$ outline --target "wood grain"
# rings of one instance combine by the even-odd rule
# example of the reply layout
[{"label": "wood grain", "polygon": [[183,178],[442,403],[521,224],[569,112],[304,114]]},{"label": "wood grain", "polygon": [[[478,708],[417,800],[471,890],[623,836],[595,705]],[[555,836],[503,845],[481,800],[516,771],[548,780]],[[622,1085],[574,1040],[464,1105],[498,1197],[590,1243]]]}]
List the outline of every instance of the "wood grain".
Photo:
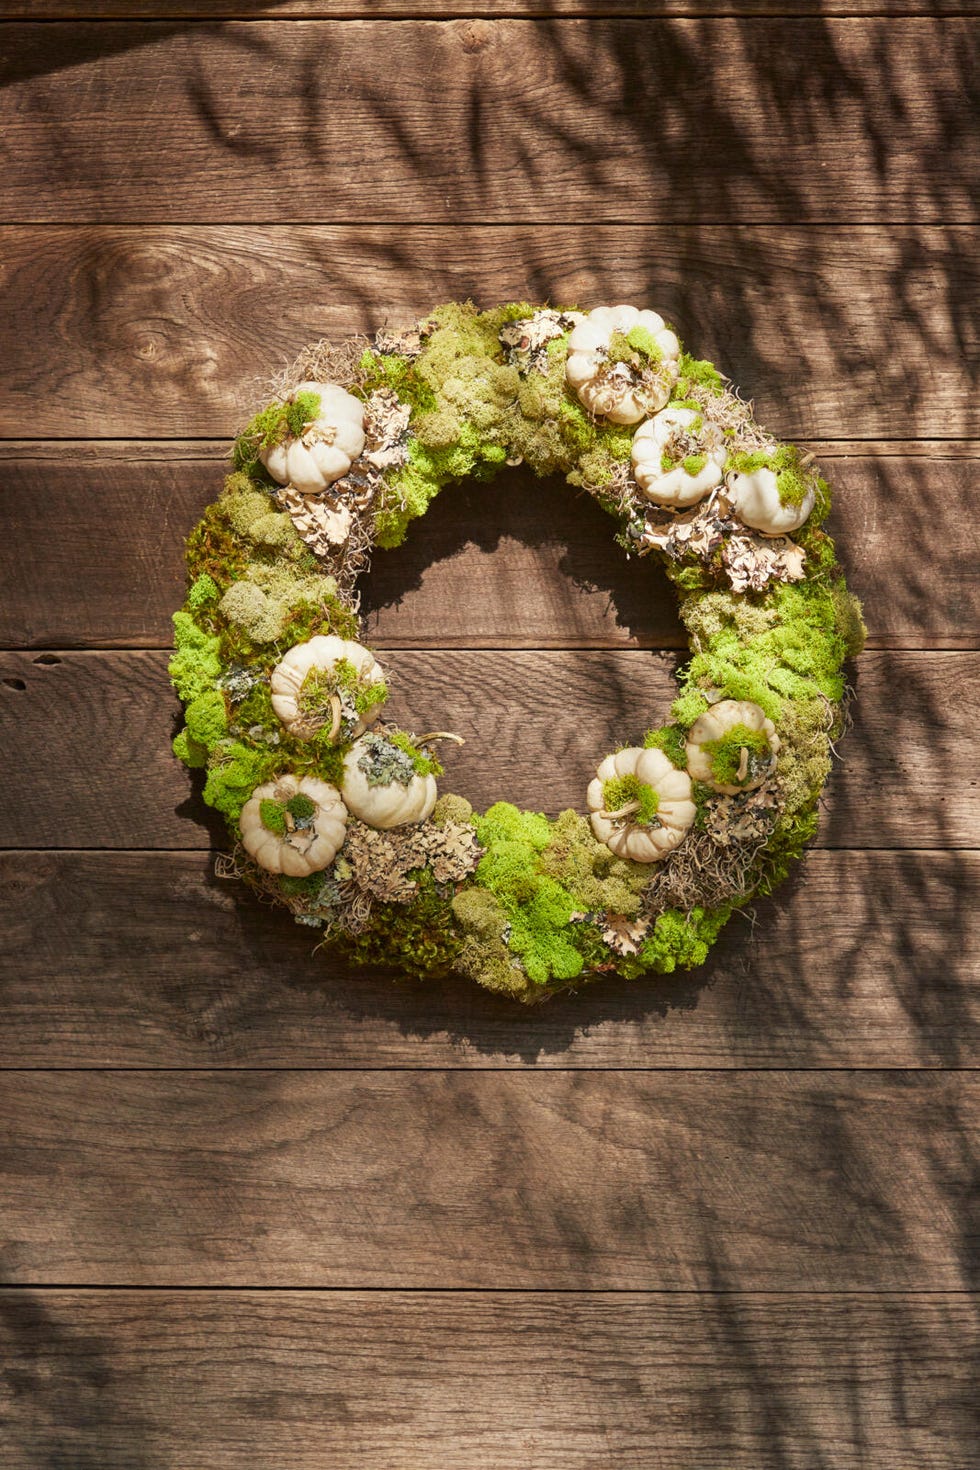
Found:
[{"label": "wood grain", "polygon": [[[557,477],[540,483],[518,469],[485,488],[465,484],[440,497],[400,550],[379,554],[361,586],[366,635],[377,647],[686,647],[671,588],[652,561],[627,561],[612,539],[610,522],[588,498],[571,492]],[[169,646],[172,613],[184,596],[183,538],[222,483],[224,447],[207,443],[75,442],[64,444],[9,444],[0,471],[6,535],[0,545],[0,575],[7,594],[0,608],[0,645],[31,648]],[[863,599],[872,648],[980,648],[980,586],[972,569],[980,559],[980,527],[973,512],[980,448],[977,443],[817,443],[809,443],[838,494],[831,527],[855,592]]]},{"label": "wood grain", "polygon": [[419,986],[382,971],[348,968],[314,951],[314,940],[284,914],[273,915],[235,884],[216,881],[208,854],[8,853],[0,855],[6,921],[0,933],[0,1066],[495,1068],[975,1067],[980,1059],[980,854],[814,852],[777,899],[757,903],[755,925],[734,919],[705,967],[693,973],[633,983],[608,979],[543,1006],[527,1008],[502,1001],[458,978]]},{"label": "wood grain", "polygon": [[[158,652],[31,654],[4,652],[0,658],[0,740],[19,781],[0,814],[0,847],[190,848],[226,843],[222,824],[199,802],[191,775],[173,759],[167,736],[178,728],[179,708],[166,679],[166,656]],[[598,757],[666,719],[674,692],[672,657],[637,651],[391,651],[384,661],[395,683],[390,712],[408,728],[455,730],[468,742],[452,755],[442,787],[465,795],[481,808],[498,799],[553,813],[580,804]],[[980,787],[976,782],[973,734],[980,720],[977,654],[893,652],[865,655],[858,663],[855,726],[827,788],[820,842],[830,848],[975,848],[980,817]]]},{"label": "wood grain", "polygon": [[697,17],[715,15],[756,17],[781,16],[851,16],[887,14],[897,16],[971,15],[977,12],[976,0],[888,0],[887,6],[880,0],[448,0],[313,0],[207,0],[206,14],[202,14],[202,0],[2,0],[0,18],[33,20],[52,19],[210,20],[267,18],[322,20],[431,17],[442,20],[471,17],[487,20],[525,16],[545,21],[566,17]]},{"label": "wood grain", "polygon": [[93,1292],[12,1290],[0,1295],[0,1326],[6,1383],[0,1392],[5,1431],[0,1464],[18,1470],[68,1464],[80,1470],[181,1466],[181,1470],[321,1470],[326,1465],[352,1470],[414,1470],[425,1461],[453,1470],[489,1470],[516,1465],[542,1470],[638,1469],[770,1470],[823,1465],[856,1470],[871,1463],[939,1470],[970,1464],[975,1426],[971,1361],[978,1343],[972,1303],[957,1296],[845,1295],[833,1298],[706,1293],[701,1295],[471,1294]]},{"label": "wood grain", "polygon": [[367,227],[13,226],[0,229],[5,288],[0,313],[7,357],[0,403],[0,434],[18,439],[230,437],[266,395],[268,379],[307,343],[409,322],[441,301],[473,299],[485,307],[510,298],[593,304],[610,300],[651,302],[675,323],[696,354],[714,359],[754,401],[760,422],[785,438],[843,439],[980,437],[980,413],[964,330],[980,290],[977,229],[968,227],[769,227],[725,222],[714,209],[692,226],[591,224],[429,227],[407,224]]},{"label": "wood grain", "polygon": [[445,221],[639,220],[643,222],[971,221],[975,219],[975,129],[964,98],[976,69],[975,30],[964,19],[772,19],[761,29],[751,20],[570,20],[549,26],[518,20],[253,22],[206,27],[148,23],[12,23],[6,27],[6,85],[0,104],[0,217],[21,221]]},{"label": "wood grain", "polygon": [[5,1138],[0,1153],[7,1281],[15,1285],[154,1285],[430,1288],[813,1291],[964,1290],[976,1281],[977,1247],[973,1214],[979,1129],[980,1080],[974,1073],[888,1073],[354,1072],[49,1072],[5,1072],[0,1079]]}]

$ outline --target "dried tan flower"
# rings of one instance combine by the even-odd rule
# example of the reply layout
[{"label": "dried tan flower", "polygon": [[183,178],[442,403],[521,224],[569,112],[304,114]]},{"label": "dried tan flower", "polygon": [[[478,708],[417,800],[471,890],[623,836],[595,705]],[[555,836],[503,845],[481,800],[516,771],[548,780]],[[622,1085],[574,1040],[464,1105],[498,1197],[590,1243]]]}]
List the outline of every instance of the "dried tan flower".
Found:
[{"label": "dried tan flower", "polygon": [[651,915],[633,919],[620,914],[606,914],[605,919],[605,926],[602,931],[602,939],[615,953],[626,956],[638,953],[640,945],[649,932],[652,921]]}]

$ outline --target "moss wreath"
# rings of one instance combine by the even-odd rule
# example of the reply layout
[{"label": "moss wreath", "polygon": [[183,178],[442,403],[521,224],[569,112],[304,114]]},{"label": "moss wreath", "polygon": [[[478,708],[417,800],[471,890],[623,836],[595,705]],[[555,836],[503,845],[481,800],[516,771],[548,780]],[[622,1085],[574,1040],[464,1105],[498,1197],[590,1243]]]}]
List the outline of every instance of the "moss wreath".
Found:
[{"label": "moss wreath", "polygon": [[[607,971],[630,977],[699,965],[731,913],[779,883],[816,830],[818,799],[847,716],[843,663],[862,646],[864,627],[822,524],[830,508],[830,492],[808,455],[775,440],[711,363],[691,358],[657,312],[626,306],[553,310],[520,302],[481,312],[471,303],[445,305],[407,330],[307,348],[276,386],[276,399],[253,418],[234,444],[232,474],[188,540],[189,591],[176,623],[171,677],[187,711],[174,751],[187,766],[205,769],[204,800],[225,817],[235,845],[218,863],[357,961],[390,965],[418,978],[453,971],[528,1003]],[[585,796],[589,817],[569,809],[554,819],[500,801],[480,815],[461,796],[437,794],[439,732],[415,734],[382,718],[388,683],[372,653],[360,641],[356,581],[374,547],[394,547],[444,485],[523,461],[540,476],[560,471],[611,514],[628,555],[658,555],[675,587],[691,650],[669,721],[602,759]]]}]

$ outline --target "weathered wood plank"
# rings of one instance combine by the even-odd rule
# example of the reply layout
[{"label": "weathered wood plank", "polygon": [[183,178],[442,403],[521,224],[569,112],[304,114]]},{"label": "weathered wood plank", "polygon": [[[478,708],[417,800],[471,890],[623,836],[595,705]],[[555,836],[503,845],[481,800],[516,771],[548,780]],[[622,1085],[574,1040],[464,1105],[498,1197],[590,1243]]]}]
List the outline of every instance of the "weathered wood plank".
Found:
[{"label": "weathered wood plank", "polygon": [[192,1470],[280,1470],[285,1461],[292,1469],[415,1470],[424,1461],[458,1470],[495,1470],[504,1464],[558,1470],[657,1466],[659,1470],[774,1470],[825,1465],[854,1470],[872,1463],[940,1470],[970,1463],[976,1433],[971,1362],[977,1347],[975,1308],[968,1298],[911,1294],[755,1297],[724,1291],[696,1295],[312,1293],[91,1292],[11,1290],[0,1295],[0,1329],[8,1388],[1,1390],[6,1440],[0,1463],[19,1469],[65,1464],[139,1470],[150,1464]]},{"label": "weathered wood plank", "polygon": [[[587,497],[574,495],[558,478],[538,483],[521,469],[500,477],[492,491],[463,485],[442,496],[397,552],[380,554],[361,584],[366,633],[378,647],[684,647],[674,596],[651,562],[627,561],[612,539],[610,522]],[[168,646],[171,614],[184,596],[183,538],[221,484],[225,447],[206,443],[75,443],[10,444],[0,469],[5,532],[0,548],[0,577],[7,593],[0,611],[0,645],[42,648]],[[980,445],[968,443],[880,444],[810,442],[838,494],[832,526],[855,591],[863,598],[872,647],[977,648],[980,644],[980,586],[972,570],[980,560],[980,527],[973,512]]]},{"label": "weathered wood plank", "polygon": [[322,20],[431,17],[440,20],[473,17],[482,19],[526,17],[544,20],[581,17],[600,19],[616,17],[698,17],[715,15],[755,17],[880,15],[884,12],[894,16],[972,15],[977,11],[976,0],[887,0],[887,6],[880,0],[448,0],[303,0],[208,0],[204,15],[202,0],[2,0],[0,18],[32,20],[55,19],[178,20],[256,19],[267,18]]},{"label": "weathered wood plank", "polygon": [[[158,652],[31,654],[4,652],[0,658],[0,731],[8,769],[18,774],[0,816],[0,847],[201,848],[225,840],[214,818],[192,793],[192,778],[171,756],[167,736],[178,727],[178,706],[166,681],[166,656]],[[465,794],[481,808],[498,798],[549,812],[580,805],[598,757],[667,717],[674,689],[669,656],[636,651],[432,652],[402,650],[385,655],[395,686],[389,710],[410,729],[455,729],[468,743],[452,753],[443,788]],[[859,664],[855,726],[828,787],[821,841],[823,846],[857,848],[971,848],[977,846],[980,794],[975,771],[975,734],[980,718],[977,654],[892,652],[864,655]]]},{"label": "weathered wood plank", "polygon": [[976,228],[779,227],[698,224],[673,228],[660,221],[647,227],[582,225],[307,227],[4,227],[0,234],[6,288],[0,313],[6,353],[0,433],[13,438],[229,437],[250,413],[268,378],[311,340],[373,331],[385,322],[406,323],[441,301],[471,298],[486,306],[505,299],[575,301],[587,306],[614,299],[653,303],[674,322],[697,355],[713,358],[755,402],[760,421],[785,438],[853,439],[980,436],[980,417],[960,330],[980,292]]},{"label": "weathered wood plank", "polygon": [[657,1068],[976,1066],[980,1052],[980,854],[815,852],[778,899],[757,904],[755,926],[734,920],[703,970],[639,983],[609,981],[538,1008],[509,1005],[457,978],[424,986],[398,984],[392,973],[348,968],[314,950],[310,934],[256,902],[237,885],[214,880],[211,858],[205,854],[11,853],[0,855],[6,921],[0,934],[0,1066],[436,1067]]},{"label": "weathered wood plank", "polygon": [[258,22],[215,26],[71,22],[6,26],[6,85],[1,102],[0,215],[11,220],[327,221],[343,219],[473,221],[500,220],[784,221],[969,221],[975,219],[975,130],[965,106],[976,67],[975,31],[965,19],[772,19],[761,25],[752,19],[659,20],[573,19],[546,25],[520,20]]},{"label": "weathered wood plank", "polygon": [[0,1083],[5,1135],[0,1154],[7,1280],[12,1284],[472,1288],[828,1290],[963,1290],[976,1282],[975,1191],[980,1080],[974,1073],[407,1072],[48,1072],[3,1072]]}]

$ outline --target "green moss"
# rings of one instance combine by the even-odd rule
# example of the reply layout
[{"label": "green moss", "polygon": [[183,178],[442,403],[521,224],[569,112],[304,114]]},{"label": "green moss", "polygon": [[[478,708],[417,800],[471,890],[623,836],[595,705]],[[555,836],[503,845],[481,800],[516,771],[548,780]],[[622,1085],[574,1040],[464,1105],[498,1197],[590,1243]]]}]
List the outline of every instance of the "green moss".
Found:
[{"label": "green moss", "polygon": [[293,403],[279,401],[269,404],[252,418],[235,442],[232,452],[232,462],[237,472],[246,472],[257,463],[260,451],[269,449],[284,442],[287,437],[301,434],[306,425],[318,416],[321,404],[320,394],[309,391],[297,395]]},{"label": "green moss", "polygon": [[316,900],[323,888],[325,876],[324,871],[318,871],[302,877],[294,877],[287,875],[281,875],[279,879],[279,885],[283,894],[288,897],[304,897]]},{"label": "green moss", "polygon": [[248,527],[248,537],[260,548],[276,551],[303,545],[296,531],[291,518],[287,512],[269,511],[253,520]]},{"label": "green moss", "polygon": [[272,705],[271,690],[267,681],[263,680],[252,685],[247,694],[234,707],[235,722],[239,726],[246,729],[250,727],[262,727],[268,731],[280,732],[281,725]]},{"label": "green moss", "polygon": [[286,810],[281,802],[269,798],[260,800],[259,807],[259,813],[262,824],[271,832],[280,837],[284,837],[287,831]]},{"label": "green moss", "polygon": [[707,464],[708,460],[708,456],[704,453],[687,455],[682,461],[683,468],[687,474],[693,477],[701,473]]},{"label": "green moss", "polygon": [[225,735],[228,727],[227,705],[224,695],[216,690],[209,690],[200,694],[186,706],[186,721],[189,738],[198,745],[210,749]]},{"label": "green moss", "polygon": [[634,803],[638,803],[638,807],[631,815],[630,821],[640,825],[648,825],[655,822],[656,814],[659,809],[659,795],[653,787],[641,782],[633,773],[606,780],[603,784],[603,799],[605,810],[611,813],[617,812]]},{"label": "green moss", "polygon": [[428,871],[416,873],[417,893],[409,904],[380,903],[373,907],[367,926],[357,936],[341,936],[339,945],[356,963],[395,967],[415,978],[424,979],[446,973],[453,968],[462,946],[462,939],[453,919],[451,899],[441,892]]},{"label": "green moss", "polygon": [[437,758],[427,753],[415,745],[407,734],[402,730],[389,729],[386,733],[386,739],[400,750],[410,760],[416,775],[423,777],[429,776],[438,777],[443,774],[443,767]]},{"label": "green moss", "polygon": [[192,613],[199,613],[208,609],[218,600],[220,594],[218,586],[209,574],[204,573],[194,581],[188,592],[187,599],[187,606]]},{"label": "green moss", "polygon": [[173,750],[178,759],[191,769],[200,769],[206,766],[208,753],[206,747],[193,742],[186,729],[178,733],[172,743]]},{"label": "green moss", "polygon": [[706,711],[709,706],[708,701],[699,690],[687,687],[672,703],[672,713],[677,724],[686,730]]},{"label": "green moss", "polygon": [[451,793],[447,794],[438,798],[432,813],[432,821],[439,826],[444,826],[451,822],[469,824],[473,816],[473,808],[469,801],[462,797]]},{"label": "green moss", "polygon": [[510,910],[532,899],[538,887],[538,873],[534,850],[518,841],[499,840],[489,845],[476,870],[477,883],[493,892]]},{"label": "green moss", "polygon": [[724,390],[723,378],[709,360],[697,360],[682,350],[679,360],[679,374],[674,393],[675,400],[683,400],[687,398],[693,387],[699,387],[714,395],[720,395]]},{"label": "green moss", "polygon": [[252,582],[243,580],[233,583],[225,593],[219,605],[222,615],[230,622],[239,626],[254,644],[271,644],[280,636],[283,626],[283,609]]},{"label": "green moss", "polygon": [[684,595],[680,607],[681,617],[691,630],[694,645],[700,648],[687,667],[684,681],[688,692],[712,688],[725,697],[756,702],[777,725],[786,699],[808,699],[818,693],[836,703],[844,691],[841,667],[848,649],[839,627],[833,587],[817,575],[798,583],[773,585],[763,601],[718,592],[711,600]]},{"label": "green moss", "polygon": [[848,658],[855,658],[864,648],[867,635],[867,630],[860,601],[848,592],[843,580],[831,587],[830,594],[834,609],[836,629]]},{"label": "green moss", "polygon": [[[771,763],[771,751],[766,734],[740,723],[730,728],[724,735],[713,741],[704,742],[702,749],[708,757],[712,776],[717,783],[725,785],[739,785],[746,781],[753,781],[762,770],[768,768]],[[741,764],[743,750],[748,752],[747,773],[742,779],[738,774]]]},{"label": "green moss", "polygon": [[[606,845],[595,838],[589,820],[572,810],[566,810],[555,820],[548,845],[541,852],[538,860],[540,871],[560,882],[569,893],[577,910],[587,912],[607,912],[634,916],[639,912],[642,894],[650,879],[650,869],[645,865],[617,858]],[[586,938],[584,930],[576,929],[576,939],[579,943]]]},{"label": "green moss", "polygon": [[286,801],[285,810],[297,821],[307,821],[314,817],[317,809],[316,804],[308,795],[302,792],[298,792]]},{"label": "green moss", "polygon": [[626,335],[619,331],[614,331],[610,336],[607,351],[607,358],[610,363],[623,363],[633,366],[639,366],[641,360],[638,352],[629,342]]},{"label": "green moss", "polygon": [[187,563],[192,579],[207,573],[219,588],[227,585],[237,577],[243,574],[249,558],[249,550],[234,532],[223,513],[219,502],[208,507],[201,520],[191,533],[187,545]]},{"label": "green moss", "polygon": [[546,847],[552,835],[551,825],[547,817],[541,814],[522,811],[510,803],[498,802],[490,807],[485,814],[474,818],[478,839],[482,845],[489,847],[494,843],[510,841],[520,843],[535,851],[539,851]]},{"label": "green moss", "polygon": [[411,362],[396,355],[386,355],[366,350],[358,364],[362,392],[368,394],[382,388],[387,388],[394,392],[401,402],[408,404],[417,414],[432,411],[438,406],[436,396],[432,389],[420,376]]},{"label": "green moss", "polygon": [[219,640],[199,627],[189,613],[181,611],[173,615],[175,652],[168,665],[171,680],[181,699],[188,703],[213,688],[222,671]]},{"label": "green moss", "polygon": [[633,326],[626,335],[626,340],[629,346],[639,352],[652,363],[657,364],[663,360],[663,351],[657,343],[653,335],[641,323]]},{"label": "green moss", "polygon": [[239,741],[227,741],[218,747],[218,754],[212,755],[204,790],[204,800],[231,821],[236,823],[243,807],[257,786],[266,782],[272,777],[281,759],[277,753],[249,746]]},{"label": "green moss", "polygon": [[451,903],[453,917],[461,936],[461,944],[453,965],[456,970],[487,989],[525,1001],[536,998],[541,992],[528,978],[519,961],[508,948],[503,936],[508,927],[508,916],[499,901],[485,889],[470,887],[456,894]]},{"label": "green moss", "polygon": [[686,731],[678,724],[673,724],[646,732],[643,742],[644,748],[656,748],[664,752],[676,768],[684,770],[687,765],[686,742]]},{"label": "green moss", "polygon": [[643,967],[661,973],[672,973],[676,968],[689,969],[703,964],[718,933],[733,911],[732,904],[726,904],[712,910],[696,907],[687,915],[673,908],[657,917],[653,931],[641,947],[639,957]]}]

